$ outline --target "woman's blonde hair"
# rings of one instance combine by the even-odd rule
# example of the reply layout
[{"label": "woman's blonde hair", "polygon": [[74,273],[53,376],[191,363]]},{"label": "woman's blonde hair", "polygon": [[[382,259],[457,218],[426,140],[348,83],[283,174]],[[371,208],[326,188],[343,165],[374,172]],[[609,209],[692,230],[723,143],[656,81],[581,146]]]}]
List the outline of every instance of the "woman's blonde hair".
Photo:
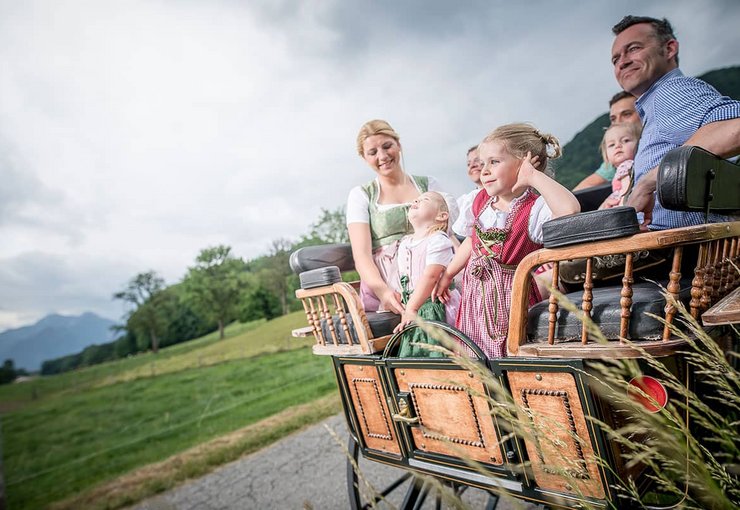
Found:
[{"label": "woman's blonde hair", "polygon": [[626,129],[630,135],[632,135],[638,143],[642,132],[642,126],[633,122],[627,122],[623,123],[611,124],[605,131],[600,144],[600,149],[603,160],[605,163],[609,164],[606,148],[606,137],[609,132],[615,129],[620,128]]},{"label": "woman's blonde hair", "polygon": [[391,137],[398,143],[400,143],[400,137],[390,125],[387,121],[378,119],[367,121],[361,128],[357,136],[357,148],[358,154],[362,157],[364,156],[363,149],[363,144],[365,140],[371,136],[382,134]]},{"label": "woman's blonde hair", "polygon": [[433,191],[428,191],[423,193],[431,197],[432,197],[438,208],[438,213],[446,213],[446,219],[437,221],[430,226],[427,233],[430,234],[437,231],[447,232],[449,225],[449,218],[450,214],[449,207],[446,200],[440,193]]},{"label": "woman's blonde hair", "polygon": [[554,136],[547,133],[543,134],[530,124],[522,123],[513,123],[498,127],[485,138],[482,143],[487,143],[495,141],[499,141],[503,143],[509,153],[517,159],[524,159],[529,151],[533,157],[538,155],[539,161],[538,170],[544,172],[547,167],[548,159],[556,159],[562,155],[562,149],[559,140]]}]

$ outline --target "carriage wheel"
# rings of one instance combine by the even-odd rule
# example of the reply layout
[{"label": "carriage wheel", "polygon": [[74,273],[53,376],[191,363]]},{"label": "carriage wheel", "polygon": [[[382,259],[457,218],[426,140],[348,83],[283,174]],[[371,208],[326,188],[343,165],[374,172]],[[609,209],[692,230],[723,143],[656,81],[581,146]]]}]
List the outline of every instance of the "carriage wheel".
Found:
[{"label": "carriage wheel", "polygon": [[[416,510],[421,509],[430,493],[431,487],[424,483],[423,479],[414,477],[412,473],[403,469],[384,466],[383,474],[373,477],[369,472],[370,466],[377,463],[364,459],[360,452],[360,446],[350,433],[348,444],[348,450],[350,457],[347,462],[347,482],[350,505],[351,510],[364,510],[374,508],[386,508],[393,507],[402,510]],[[486,494],[483,499],[488,499],[485,506],[486,510],[494,510],[498,502],[498,497],[492,494]],[[459,483],[451,486],[457,496],[461,497],[468,487]],[[433,508],[438,510],[442,509],[442,500],[439,494],[434,494],[435,499]]]}]

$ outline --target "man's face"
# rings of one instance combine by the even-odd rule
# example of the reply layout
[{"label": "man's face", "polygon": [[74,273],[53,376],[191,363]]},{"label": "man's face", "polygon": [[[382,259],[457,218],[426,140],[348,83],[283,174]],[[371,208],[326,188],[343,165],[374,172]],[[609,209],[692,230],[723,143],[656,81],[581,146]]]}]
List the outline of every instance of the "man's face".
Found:
[{"label": "man's face", "polygon": [[467,156],[467,169],[468,175],[471,180],[476,186],[481,186],[480,177],[482,165],[479,155],[479,151],[480,150],[476,149],[469,152]]},{"label": "man's face", "polygon": [[640,124],[640,119],[635,107],[635,97],[626,97],[614,103],[610,108],[609,118],[612,125],[622,123],[631,123]]},{"label": "man's face", "polygon": [[675,39],[661,44],[656,35],[654,27],[647,23],[639,23],[624,30],[616,37],[612,47],[612,63],[614,67],[615,77],[624,90],[638,97],[648,90],[650,86],[662,76],[677,66],[674,59],[678,51],[678,43]]}]

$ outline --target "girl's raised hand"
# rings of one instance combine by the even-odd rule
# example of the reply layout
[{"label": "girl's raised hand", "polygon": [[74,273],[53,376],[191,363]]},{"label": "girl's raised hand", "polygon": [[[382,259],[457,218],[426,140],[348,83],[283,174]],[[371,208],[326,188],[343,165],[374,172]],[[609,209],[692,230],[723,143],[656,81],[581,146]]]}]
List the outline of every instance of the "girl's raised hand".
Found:
[{"label": "girl's raised hand", "polygon": [[533,176],[540,172],[536,169],[540,166],[539,156],[531,156],[531,152],[528,152],[526,157],[521,162],[517,175],[517,180],[512,189],[513,193],[517,194],[531,185]]}]

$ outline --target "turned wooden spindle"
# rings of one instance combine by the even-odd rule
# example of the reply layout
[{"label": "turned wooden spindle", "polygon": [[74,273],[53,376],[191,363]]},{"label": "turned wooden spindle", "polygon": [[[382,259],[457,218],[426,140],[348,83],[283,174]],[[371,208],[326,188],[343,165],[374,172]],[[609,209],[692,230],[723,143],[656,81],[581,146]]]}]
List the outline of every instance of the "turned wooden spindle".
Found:
[{"label": "turned wooden spindle", "polygon": [[588,343],[588,329],[586,319],[590,319],[593,306],[593,296],[592,291],[593,287],[592,274],[592,270],[593,258],[587,258],[585,280],[583,285],[582,310],[585,317],[582,326],[582,336],[581,340],[584,345]]},{"label": "turned wooden spindle", "polygon": [[317,327],[313,320],[311,312],[307,303],[309,300],[309,298],[302,298],[301,302],[303,306],[306,317],[308,323],[311,327],[315,338],[316,338],[320,345],[325,345],[323,338],[320,334],[320,329],[317,329]]},{"label": "turned wooden spindle", "polygon": [[[679,299],[681,272],[680,273],[683,247],[678,246],[674,251],[672,266],[669,276],[669,281],[666,289],[669,295],[676,301]],[[665,323],[662,337],[663,341],[669,341],[671,334],[669,326],[673,322],[677,309],[670,299],[666,298],[665,313]]]},{"label": "turned wooden spindle", "polygon": [[622,281],[623,285],[621,291],[620,305],[621,309],[620,318],[620,343],[624,343],[624,339],[629,338],[629,330],[633,291],[632,286],[634,282],[633,273],[633,263],[634,253],[627,253],[625,260],[625,271]]},{"label": "turned wooden spindle", "polygon": [[731,241],[730,239],[723,239],[722,241],[720,265],[720,279],[718,289],[718,293],[720,298],[724,297],[728,291],[729,266],[730,266],[729,260]]},{"label": "turned wooden spindle", "polygon": [[[554,343],[558,309],[557,299],[554,292],[550,292],[548,309],[549,313],[548,338],[548,343],[553,346]],[[552,271],[552,286],[553,290],[558,290],[559,274],[559,262],[555,262]]]},{"label": "turned wooden spindle", "polygon": [[727,275],[727,292],[729,292],[737,286],[737,282],[740,282],[740,273],[737,272],[740,268],[740,264],[738,264],[738,241],[737,237],[733,237],[730,243],[730,253],[728,259],[727,269],[729,272]]},{"label": "turned wooden spindle", "polygon": [[698,319],[701,312],[701,301],[703,293],[704,271],[704,260],[706,256],[706,245],[702,244],[699,248],[696,265],[694,271],[694,276],[691,285],[691,290],[690,311],[693,318]]},{"label": "turned wooden spindle", "polygon": [[722,259],[722,248],[723,240],[717,240],[715,243],[714,268],[712,283],[712,303],[718,302],[720,298],[721,275],[723,262]]},{"label": "turned wooden spindle", "polygon": [[727,291],[728,292],[732,291],[736,286],[736,282],[740,281],[740,274],[738,274],[738,252],[738,238],[732,238],[728,256],[728,264]]},{"label": "turned wooden spindle", "polygon": [[712,287],[714,280],[714,243],[712,242],[707,244],[706,258],[704,268],[704,275],[701,302],[701,311],[704,311],[711,307],[712,301]]},{"label": "turned wooden spindle", "polygon": [[347,340],[348,345],[353,345],[353,341],[350,329],[348,324],[346,312],[344,308],[343,301],[337,293],[333,293],[332,295],[334,299],[335,309],[339,318],[339,322]]},{"label": "turned wooden spindle", "polygon": [[310,310],[311,318],[309,321],[312,325],[314,329],[317,339],[321,345],[326,345],[326,339],[324,336],[317,310],[317,308],[313,298],[308,298],[310,306]]},{"label": "turned wooden spindle", "polygon": [[326,323],[331,337],[334,345],[338,345],[342,343],[337,333],[331,311],[330,310],[325,295],[321,295],[319,298],[319,302],[321,306],[321,315]]}]

